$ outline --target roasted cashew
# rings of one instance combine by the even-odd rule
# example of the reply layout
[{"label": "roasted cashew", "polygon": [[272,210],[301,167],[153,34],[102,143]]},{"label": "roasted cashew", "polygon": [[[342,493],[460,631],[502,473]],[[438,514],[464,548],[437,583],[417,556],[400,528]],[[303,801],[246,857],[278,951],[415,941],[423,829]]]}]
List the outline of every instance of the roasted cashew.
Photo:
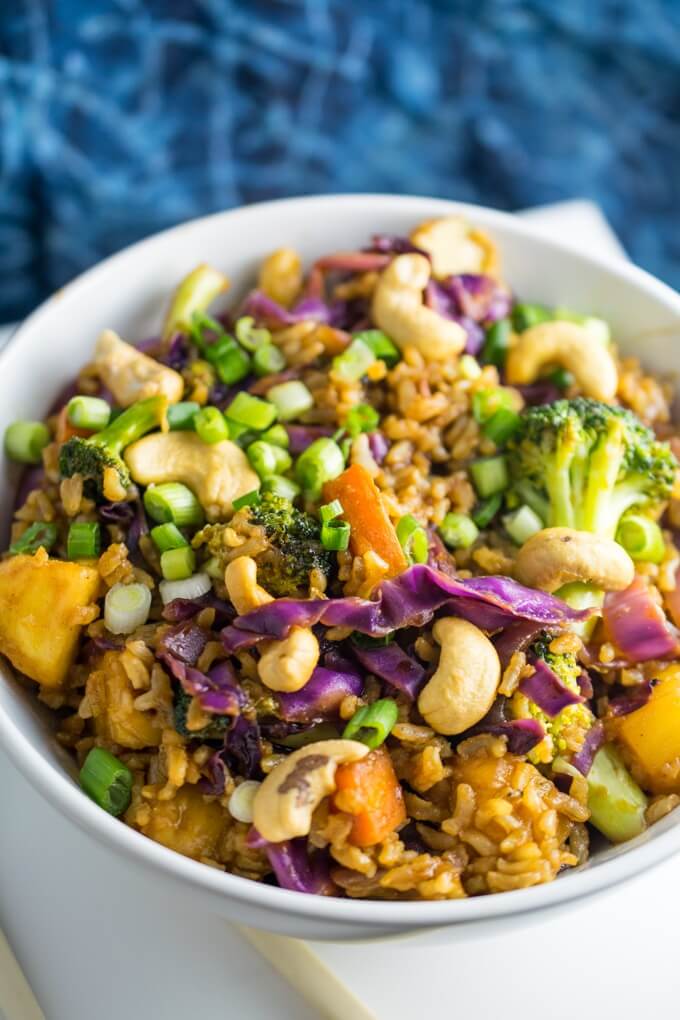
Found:
[{"label": "roasted cashew", "polygon": [[454,215],[427,221],[418,225],[409,237],[412,243],[428,253],[432,259],[432,272],[435,277],[444,278],[452,274],[471,273],[488,273],[495,269],[497,261],[495,248],[488,238],[480,232],[472,229],[464,219]]},{"label": "roasted cashew", "polygon": [[260,268],[258,280],[258,289],[277,302],[287,308],[294,302],[302,287],[302,263],[299,255],[294,249],[284,247],[276,250],[265,258]]},{"label": "roasted cashew", "polygon": [[211,444],[204,443],[194,431],[174,431],[166,433],[152,433],[126,448],[124,457],[134,481],[142,485],[159,484],[167,482],[181,482],[193,491],[205,511],[208,520],[217,520],[230,512],[234,499],[258,487],[259,479],[252,470],[242,450],[233,442],[226,440]]},{"label": "roasted cashew", "polygon": [[[311,629],[293,626],[286,638],[264,642],[260,645],[261,654],[258,664],[258,674],[263,684],[273,691],[294,692],[300,690],[309,680],[318,662],[320,651],[318,641]],[[273,600],[271,595],[257,583],[257,563],[252,557],[242,556],[230,562],[225,569],[224,581],[230,599],[240,616]]]},{"label": "roasted cashew", "polygon": [[139,400],[158,395],[165,395],[171,403],[181,400],[184,389],[184,381],[180,374],[146,355],[121,339],[113,330],[107,329],[100,336],[95,349],[94,364],[102,381],[111,391],[117,403],[124,407],[129,406]]},{"label": "roasted cashew", "polygon": [[461,618],[449,617],[436,621],[431,635],[442,646],[438,668],[420,694],[418,701],[418,709],[425,720],[437,733],[455,736],[481,720],[493,704],[501,675],[500,663],[494,646],[479,628]]},{"label": "roasted cashew", "polygon": [[462,352],[467,340],[467,333],[460,324],[445,318],[423,304],[423,291],[430,277],[430,265],[424,255],[414,254],[399,255],[381,274],[372,301],[372,316],[377,326],[382,330],[401,348],[412,346],[419,350],[426,360],[444,361]]},{"label": "roasted cashew", "polygon": [[506,363],[506,381],[512,385],[528,384],[536,380],[544,369],[550,366],[561,365],[573,374],[578,387],[585,396],[610,403],[615,397],[618,384],[618,374],[613,356],[604,344],[593,340],[583,327],[575,323],[564,321],[552,321],[535,325],[518,335],[510,349]]},{"label": "roasted cashew", "polygon": [[256,793],[253,802],[253,824],[266,841],[276,843],[309,834],[314,810],[325,797],[336,791],[335,774],[338,765],[359,760],[368,753],[368,746],[357,741],[337,739],[312,743],[295,751],[269,773]]},{"label": "roasted cashew", "polygon": [[633,582],[635,572],[634,563],[626,551],[616,541],[589,533],[568,528],[555,527],[544,529],[536,533],[522,546],[516,558],[514,568],[515,578],[525,585],[549,592],[554,592],[567,583],[578,582],[590,583],[605,591],[616,591],[625,589]]}]

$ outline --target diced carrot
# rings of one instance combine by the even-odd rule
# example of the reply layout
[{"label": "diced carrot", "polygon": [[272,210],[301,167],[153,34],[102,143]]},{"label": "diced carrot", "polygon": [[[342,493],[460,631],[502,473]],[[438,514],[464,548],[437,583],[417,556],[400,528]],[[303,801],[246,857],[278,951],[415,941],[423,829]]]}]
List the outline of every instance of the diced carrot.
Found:
[{"label": "diced carrot", "polygon": [[64,405],[60,411],[57,417],[56,433],[55,438],[57,443],[61,444],[75,436],[85,438],[91,436],[93,431],[75,427],[69,422],[67,411],[67,405]]},{"label": "diced carrot", "polygon": [[402,789],[395,774],[389,754],[385,748],[379,748],[358,761],[339,766],[335,775],[337,789],[334,798],[334,807],[355,817],[348,840],[353,844],[362,848],[378,844],[406,820],[406,813]]},{"label": "diced carrot", "polygon": [[343,506],[343,518],[351,525],[350,551],[358,557],[372,550],[389,565],[389,576],[394,576],[402,572],[408,565],[394,528],[384,507],[379,491],[369,473],[362,465],[354,464],[336,478],[326,483],[324,487],[324,499],[328,502],[338,499]]}]

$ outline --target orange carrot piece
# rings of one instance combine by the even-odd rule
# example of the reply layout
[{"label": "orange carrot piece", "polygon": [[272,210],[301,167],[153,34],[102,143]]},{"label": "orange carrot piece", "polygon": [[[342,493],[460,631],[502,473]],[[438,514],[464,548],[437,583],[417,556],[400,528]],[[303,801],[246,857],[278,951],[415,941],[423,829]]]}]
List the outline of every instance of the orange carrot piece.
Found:
[{"label": "orange carrot piece", "polygon": [[408,564],[392,523],[383,505],[379,491],[369,473],[362,465],[354,464],[336,478],[326,483],[324,487],[324,499],[328,502],[338,499],[343,507],[343,518],[351,525],[350,551],[357,556],[373,551],[390,566],[388,576],[394,576],[405,570]]},{"label": "orange carrot piece", "polygon": [[352,844],[361,847],[372,846],[382,841],[407,819],[402,789],[395,774],[389,754],[385,748],[378,748],[359,761],[339,766],[335,777],[337,789],[334,798],[334,807],[355,817],[349,838]]}]

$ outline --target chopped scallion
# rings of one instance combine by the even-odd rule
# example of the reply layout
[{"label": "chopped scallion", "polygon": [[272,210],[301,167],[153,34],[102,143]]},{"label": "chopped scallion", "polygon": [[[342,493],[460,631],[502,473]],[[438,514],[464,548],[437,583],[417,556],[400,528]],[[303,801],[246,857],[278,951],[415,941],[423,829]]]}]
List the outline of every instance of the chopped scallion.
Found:
[{"label": "chopped scallion", "polygon": [[362,339],[354,338],[344,352],[333,359],[332,366],[332,372],[342,380],[357,381],[362,378],[377,359],[372,349]]},{"label": "chopped scallion", "polygon": [[249,373],[251,366],[250,356],[233,340],[231,345],[223,352],[215,363],[215,368],[220,381],[226,385],[232,385],[244,379]]},{"label": "chopped scallion", "polygon": [[463,513],[449,512],[444,518],[439,528],[439,532],[445,544],[450,548],[469,548],[477,539],[479,532],[476,524],[470,517]]},{"label": "chopped scallion", "polygon": [[201,440],[208,444],[214,444],[229,438],[229,428],[223,414],[217,407],[209,406],[200,409],[195,416],[194,425],[196,431]]},{"label": "chopped scallion", "polygon": [[473,416],[478,424],[483,424],[492,418],[499,409],[512,409],[516,398],[510,390],[502,387],[491,387],[478,390],[472,396],[472,410]]},{"label": "chopped scallion", "polygon": [[35,421],[16,421],[7,427],[4,437],[5,452],[10,459],[16,462],[28,464],[40,464],[42,457],[42,451],[49,443],[51,439],[49,430],[44,423]]},{"label": "chopped scallion", "polygon": [[77,428],[95,431],[100,431],[108,425],[111,417],[111,408],[107,401],[100,398],[89,396],[74,396],[67,405],[67,416],[70,423]]},{"label": "chopped scallion", "polygon": [[185,546],[166,550],[161,555],[161,569],[164,579],[168,581],[177,581],[187,579],[193,574],[195,567],[195,553],[187,544]]},{"label": "chopped scallion", "polygon": [[267,443],[262,440],[257,440],[249,445],[246,452],[250,464],[261,479],[276,474],[281,474],[290,468],[292,461],[290,454],[282,447]]},{"label": "chopped scallion", "polygon": [[397,722],[398,716],[398,707],[396,702],[388,697],[376,701],[372,704],[361,708],[354,714],[347,724],[342,735],[343,739],[353,739],[364,743],[373,750],[382,745]]},{"label": "chopped scallion", "polygon": [[288,432],[284,426],[280,424],[276,424],[265,431],[259,438],[266,442],[284,449],[288,449],[290,444],[290,440]]},{"label": "chopped scallion", "polygon": [[197,402],[191,401],[182,401],[168,406],[166,414],[169,428],[174,431],[186,431],[194,429],[194,423],[197,412],[200,410],[200,406]]},{"label": "chopped scallion", "polygon": [[397,537],[409,561],[413,563],[427,563],[429,551],[429,540],[425,530],[413,515],[407,514],[398,521],[396,529]]},{"label": "chopped scallion", "polygon": [[270,402],[241,391],[233,399],[226,410],[226,415],[230,420],[248,428],[258,431],[262,431],[270,427],[276,419],[276,407]]},{"label": "chopped scallion", "polygon": [[345,458],[338,444],[330,438],[323,437],[316,440],[305,450],[299,455],[295,468],[297,477],[304,490],[312,497],[318,497],[325,482],[337,477],[345,468]]},{"label": "chopped scallion", "polygon": [[272,402],[278,412],[278,416],[281,421],[290,421],[299,417],[314,406],[314,400],[312,394],[304,384],[296,379],[272,386],[267,393],[268,400]]},{"label": "chopped scallion", "polygon": [[126,634],[131,633],[147,621],[151,605],[151,592],[146,586],[140,583],[125,584],[117,583],[107,593],[104,605],[104,614],[105,624],[108,630],[115,634]]},{"label": "chopped scallion", "polygon": [[555,314],[547,307],[539,304],[523,303],[518,303],[513,307],[511,315],[514,328],[517,332],[522,332],[537,324],[553,320]]},{"label": "chopped scallion", "polygon": [[184,536],[174,523],[170,522],[158,525],[151,530],[150,534],[159,552],[163,553],[169,550],[185,547],[189,544]]},{"label": "chopped scallion", "polygon": [[624,516],[619,524],[615,539],[629,554],[634,561],[660,564],[665,555],[665,544],[662,530],[655,521],[640,514],[630,513]]},{"label": "chopped scallion", "polygon": [[498,446],[504,445],[518,429],[521,423],[521,417],[516,411],[503,407],[497,410],[485,423],[482,428],[482,432],[484,436],[492,441]]},{"label": "chopped scallion", "polygon": [[295,482],[279,474],[273,474],[266,477],[262,483],[262,492],[272,494],[278,496],[292,502],[298,497],[301,491],[301,487]]},{"label": "chopped scallion", "polygon": [[349,545],[351,530],[349,523],[335,519],[333,519],[322,524],[321,531],[321,542],[324,548],[331,551],[343,551],[347,549]]},{"label": "chopped scallion", "polygon": [[236,321],[234,332],[239,343],[248,351],[253,352],[262,347],[271,343],[271,334],[268,329],[256,327],[254,318],[250,316],[242,316]]},{"label": "chopped scallion", "polygon": [[515,544],[521,546],[535,534],[543,529],[544,525],[542,519],[527,505],[525,504],[503,517],[503,525]]},{"label": "chopped scallion", "polygon": [[502,368],[505,364],[509,347],[512,328],[510,319],[500,319],[487,328],[485,341],[481,353],[481,358],[485,364],[492,364]]},{"label": "chopped scallion", "polygon": [[255,489],[250,491],[239,497],[233,500],[232,505],[233,509],[237,511],[245,507],[259,504],[261,501],[261,494],[259,489]]},{"label": "chopped scallion", "polygon": [[133,774],[129,768],[111,753],[100,747],[93,747],[88,753],[79,775],[81,788],[97,805],[114,816],[120,816],[130,804],[133,782]]},{"label": "chopped scallion", "polygon": [[390,338],[383,331],[376,329],[370,329],[353,334],[353,339],[362,341],[373,353],[376,358],[385,362],[388,367],[392,367],[398,363],[401,359],[401,354],[399,350]]},{"label": "chopped scallion", "polygon": [[200,504],[193,492],[186,486],[180,483],[171,482],[147,487],[143,500],[145,509],[151,518],[158,523],[172,522],[179,527],[199,526],[203,521],[203,512]]},{"label": "chopped scallion", "polygon": [[378,411],[371,405],[364,403],[360,403],[351,408],[347,415],[345,422],[345,428],[351,437],[353,438],[364,432],[369,432],[376,428],[379,422],[380,418]]},{"label": "chopped scallion", "polygon": [[199,572],[184,580],[172,581],[165,580],[160,582],[159,591],[164,606],[178,598],[186,599],[198,599],[212,590],[212,583],[208,574],[204,572]]},{"label": "chopped scallion", "polygon": [[41,547],[48,551],[52,548],[57,539],[58,533],[56,524],[49,522],[33,522],[20,537],[9,546],[10,555],[17,555],[21,554],[32,555]]},{"label": "chopped scallion", "polygon": [[502,494],[496,494],[483,500],[475,506],[471,514],[472,519],[475,525],[481,530],[487,528],[500,509],[503,501]]},{"label": "chopped scallion", "polygon": [[331,502],[320,507],[318,512],[322,523],[327,523],[343,513],[343,509],[341,501],[336,499]]},{"label": "chopped scallion", "polygon": [[70,524],[67,540],[67,557],[71,560],[95,558],[99,555],[101,544],[101,531],[100,524],[96,522],[74,522]]},{"label": "chopped scallion", "polygon": [[476,490],[481,498],[487,498],[503,491],[508,487],[509,479],[505,456],[495,456],[476,460],[469,465],[469,471]]},{"label": "chopped scallion", "polygon": [[259,377],[263,377],[281,372],[286,367],[286,360],[284,355],[280,349],[273,344],[269,343],[258,347],[254,352],[252,358],[252,363],[255,374]]}]

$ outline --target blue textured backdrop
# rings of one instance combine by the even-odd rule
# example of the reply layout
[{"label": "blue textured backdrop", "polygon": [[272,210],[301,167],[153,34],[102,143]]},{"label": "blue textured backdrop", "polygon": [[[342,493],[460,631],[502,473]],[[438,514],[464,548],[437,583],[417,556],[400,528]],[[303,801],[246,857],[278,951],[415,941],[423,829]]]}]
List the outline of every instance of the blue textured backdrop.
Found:
[{"label": "blue textured backdrop", "polygon": [[600,203],[638,262],[680,286],[679,180],[680,10],[679,0],[458,0],[275,0],[244,3],[207,0],[6,0],[0,13],[0,320],[22,316],[44,295],[104,255],[148,233],[197,214],[268,197],[309,192],[379,190],[459,197],[509,209],[587,195]]}]

